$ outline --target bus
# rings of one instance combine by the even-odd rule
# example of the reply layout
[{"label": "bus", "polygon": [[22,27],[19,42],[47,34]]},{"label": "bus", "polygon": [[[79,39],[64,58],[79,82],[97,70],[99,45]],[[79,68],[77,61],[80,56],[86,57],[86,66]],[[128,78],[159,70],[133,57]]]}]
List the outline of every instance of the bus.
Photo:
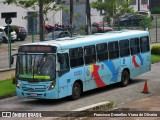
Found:
[{"label": "bus", "polygon": [[132,30],[123,30],[119,31],[113,31],[105,33],[96,33],[92,35],[81,36],[73,37],[68,37],[60,38],[55,40],[24,44],[19,46],[17,55],[15,76],[16,78],[16,90],[17,96],[21,98],[42,99],[58,99],[69,96],[73,100],[79,99],[83,92],[94,89],[99,88],[116,83],[118,83],[122,86],[127,86],[131,78],[135,77],[151,70],[150,36],[148,31]]}]

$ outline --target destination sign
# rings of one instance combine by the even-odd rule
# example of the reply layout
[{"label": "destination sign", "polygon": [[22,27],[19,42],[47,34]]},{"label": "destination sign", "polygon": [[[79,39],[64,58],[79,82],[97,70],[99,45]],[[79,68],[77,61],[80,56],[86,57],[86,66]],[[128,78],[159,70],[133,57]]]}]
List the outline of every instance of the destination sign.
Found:
[{"label": "destination sign", "polygon": [[38,53],[56,53],[56,47],[52,46],[48,46],[36,45],[31,45],[33,46],[29,45],[25,45],[27,46],[23,46],[19,47],[18,53],[19,52],[25,52]]}]

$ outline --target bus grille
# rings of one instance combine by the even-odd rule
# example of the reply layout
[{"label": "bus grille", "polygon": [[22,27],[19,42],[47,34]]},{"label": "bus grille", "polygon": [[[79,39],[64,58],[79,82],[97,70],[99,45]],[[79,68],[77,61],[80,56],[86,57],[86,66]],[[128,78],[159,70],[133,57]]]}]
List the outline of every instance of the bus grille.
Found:
[{"label": "bus grille", "polygon": [[44,88],[32,88],[22,87],[23,92],[24,91],[35,92],[45,92],[47,90]]}]

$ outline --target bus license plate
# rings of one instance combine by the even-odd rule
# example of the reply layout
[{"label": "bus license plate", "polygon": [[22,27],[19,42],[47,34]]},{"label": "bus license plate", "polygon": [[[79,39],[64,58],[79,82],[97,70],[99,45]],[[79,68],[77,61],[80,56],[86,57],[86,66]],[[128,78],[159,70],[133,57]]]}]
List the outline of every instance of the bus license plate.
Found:
[{"label": "bus license plate", "polygon": [[30,96],[34,96],[33,97],[37,96],[37,94],[30,94]]}]

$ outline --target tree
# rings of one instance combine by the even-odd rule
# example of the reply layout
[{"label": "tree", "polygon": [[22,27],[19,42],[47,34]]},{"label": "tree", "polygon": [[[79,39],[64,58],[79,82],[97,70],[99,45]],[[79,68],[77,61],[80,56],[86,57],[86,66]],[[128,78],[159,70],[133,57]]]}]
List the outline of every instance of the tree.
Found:
[{"label": "tree", "polygon": [[119,4],[119,0],[109,0],[102,2],[102,0],[96,0],[98,1],[94,2],[91,3],[91,7],[96,9],[99,10],[103,10],[107,12],[107,16],[110,18],[113,18],[121,15],[127,12],[128,13],[134,12],[133,8],[129,7],[128,4],[128,0],[122,0],[122,4],[120,6]]},{"label": "tree", "polygon": [[2,3],[7,4],[14,4],[23,8],[27,9],[32,8],[34,10],[35,10],[40,12],[36,14],[38,15],[33,14],[35,15],[33,16],[39,16],[40,24],[39,22],[40,28],[40,41],[43,41],[43,31],[44,25],[46,20],[48,20],[47,15],[48,12],[51,11],[55,10],[56,11],[61,9],[61,7],[56,5],[54,2],[56,1],[54,0],[6,0]]}]

